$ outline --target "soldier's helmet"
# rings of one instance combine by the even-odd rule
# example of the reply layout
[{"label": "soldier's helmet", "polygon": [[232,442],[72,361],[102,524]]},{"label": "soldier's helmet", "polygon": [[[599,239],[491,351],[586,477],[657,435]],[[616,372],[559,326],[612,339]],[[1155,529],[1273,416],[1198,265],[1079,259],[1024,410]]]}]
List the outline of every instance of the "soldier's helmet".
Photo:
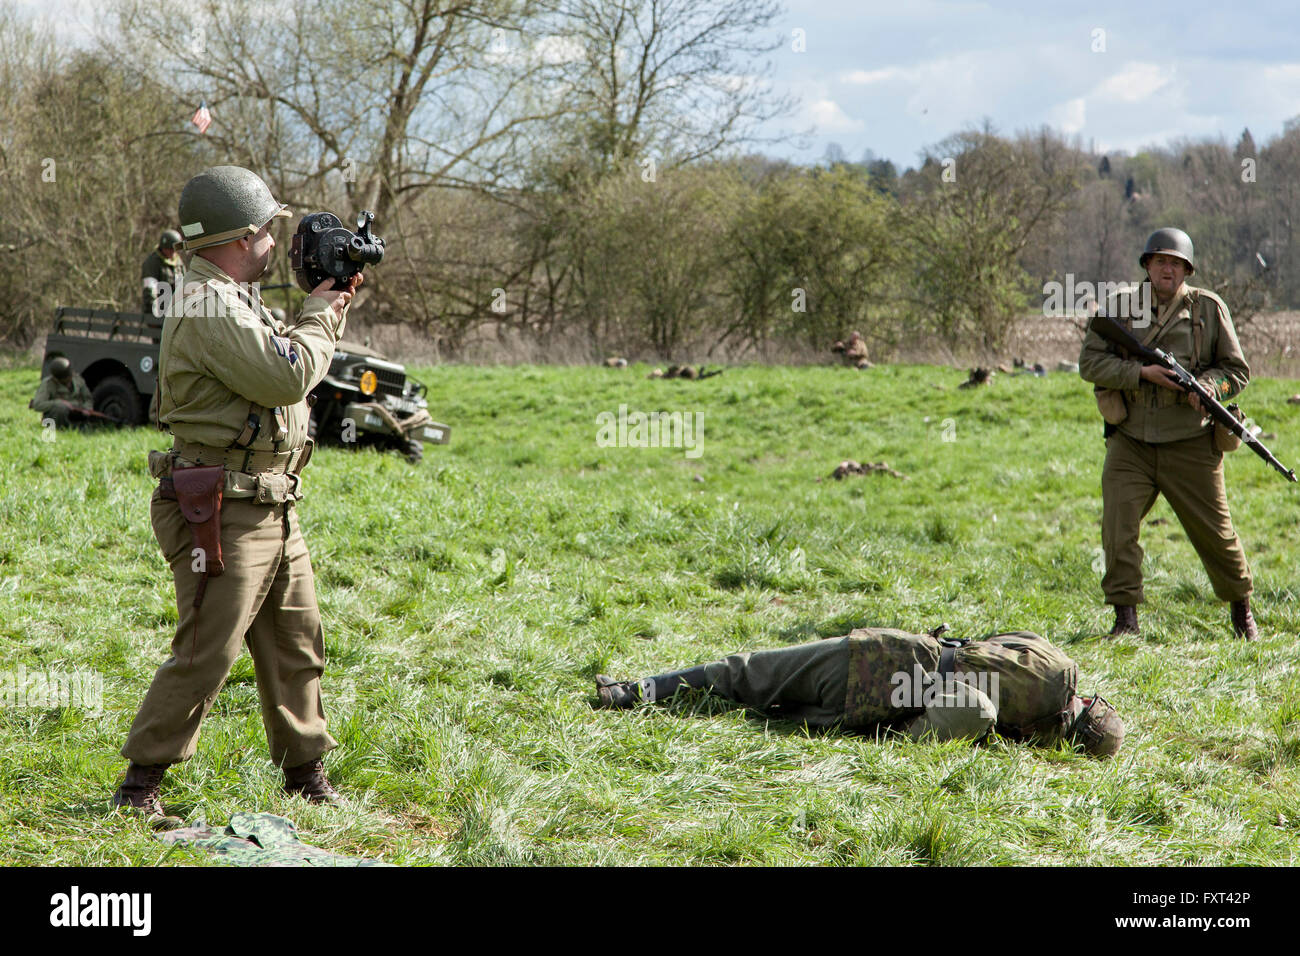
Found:
[{"label": "soldier's helmet", "polygon": [[1144,270],[1148,261],[1153,255],[1162,253],[1180,257],[1186,262],[1188,275],[1194,274],[1194,253],[1192,241],[1187,233],[1179,229],[1167,227],[1156,230],[1148,237],[1144,250],[1139,259],[1140,264]]},{"label": "soldier's helmet", "polygon": [[273,218],[291,216],[285,204],[278,203],[264,181],[255,173],[243,167],[224,165],[209,168],[192,178],[183,189],[179,205],[181,229],[185,237],[183,247],[191,251],[227,243],[256,233]]},{"label": "soldier's helmet", "polygon": [[58,356],[49,363],[48,369],[50,374],[60,381],[65,381],[70,378],[72,369],[70,361],[66,357]]},{"label": "soldier's helmet", "polygon": [[158,249],[170,248],[174,248],[182,244],[182,239],[179,233],[174,230],[169,229],[162,231],[158,245]]},{"label": "soldier's helmet", "polygon": [[277,307],[270,309],[270,311],[274,319],[281,323],[287,322],[287,315],[283,309]]},{"label": "soldier's helmet", "polygon": [[1111,756],[1118,751],[1125,737],[1125,728],[1116,708],[1099,695],[1091,698],[1081,698],[1085,707],[1069,727],[1068,736],[1083,747],[1086,752],[1093,756],[1104,757]]}]

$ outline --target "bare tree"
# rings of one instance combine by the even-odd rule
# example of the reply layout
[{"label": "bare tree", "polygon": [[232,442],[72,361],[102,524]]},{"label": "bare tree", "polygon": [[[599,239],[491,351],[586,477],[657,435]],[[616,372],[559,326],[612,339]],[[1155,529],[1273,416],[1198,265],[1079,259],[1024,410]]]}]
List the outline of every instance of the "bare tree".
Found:
[{"label": "bare tree", "polygon": [[789,111],[791,100],[774,94],[766,81],[772,66],[760,59],[781,43],[772,25],[782,8],[770,0],[551,0],[543,20],[557,38],[556,51],[573,110],[564,130],[563,144],[588,156],[595,168],[607,170],[657,152],[660,162],[689,163],[755,138],[758,124]]}]

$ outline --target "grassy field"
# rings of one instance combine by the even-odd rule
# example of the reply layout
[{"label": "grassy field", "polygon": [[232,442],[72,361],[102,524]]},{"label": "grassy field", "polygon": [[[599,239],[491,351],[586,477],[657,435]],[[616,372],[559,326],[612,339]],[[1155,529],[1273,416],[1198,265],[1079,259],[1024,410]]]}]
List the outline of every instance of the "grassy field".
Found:
[{"label": "grassy field", "polygon": [[[1230,503],[1256,577],[1260,642],[1237,643],[1193,551],[1163,501],[1144,527],[1148,592],[1140,637],[1101,640],[1111,621],[1099,589],[1101,426],[1088,389],[1076,376],[998,378],[989,389],[957,391],[963,374],[939,367],[735,368],[705,383],[646,381],[644,368],[422,368],[436,417],[454,425],[453,442],[413,468],[397,456],[324,448],[308,470],[302,513],[327,631],[326,710],[341,746],[326,761],[347,808],[314,808],[282,795],[267,756],[250,658],[242,656],[206,723],[196,759],[169,771],[163,798],[173,811],[223,824],[238,809],[287,814],[310,844],[402,864],[1290,864],[1300,857],[1300,678],[1297,491],[1245,450],[1227,462]],[[172,586],[148,524],[146,453],[166,440],[148,429],[44,441],[26,403],[38,381],[31,368],[0,372],[0,667],[101,673],[104,710],[0,708],[0,862],[11,864],[209,864],[203,852],[163,847],[142,824],[108,814],[107,800],[126,764],[116,753],[156,666],[165,658],[176,616]],[[593,674],[637,676],[878,624],[924,630],[945,620],[959,637],[1027,627],[1063,645],[1081,666],[1083,690],[1098,689],[1122,710],[1130,733],[1113,761],[997,743],[985,748],[813,733],[704,699],[622,713],[591,709]],[[631,409],[703,413],[702,456],[690,460],[680,449],[598,447],[596,415]],[[1295,382],[1256,381],[1243,400],[1284,463],[1300,465],[1300,409],[1284,403]],[[842,458],[887,462],[909,479],[877,474],[835,482],[827,477]]]}]

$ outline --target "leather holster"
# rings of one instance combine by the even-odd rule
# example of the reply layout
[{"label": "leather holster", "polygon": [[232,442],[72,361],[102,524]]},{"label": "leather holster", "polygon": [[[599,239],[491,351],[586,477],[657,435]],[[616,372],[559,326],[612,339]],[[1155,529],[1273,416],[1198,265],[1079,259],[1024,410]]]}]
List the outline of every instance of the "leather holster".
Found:
[{"label": "leather holster", "polygon": [[180,512],[189,526],[194,547],[201,550],[204,557],[205,577],[218,577],[224,572],[221,549],[220,514],[224,482],[224,469],[221,465],[192,467],[172,467],[170,479],[164,478],[160,483],[160,497],[177,500]]}]

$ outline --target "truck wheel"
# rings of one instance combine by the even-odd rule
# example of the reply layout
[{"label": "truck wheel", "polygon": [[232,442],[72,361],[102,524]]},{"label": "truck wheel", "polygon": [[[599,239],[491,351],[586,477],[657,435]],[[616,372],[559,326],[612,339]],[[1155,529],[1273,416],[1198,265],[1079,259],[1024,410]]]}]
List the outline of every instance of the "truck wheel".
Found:
[{"label": "truck wheel", "polygon": [[423,456],[423,443],[419,440],[412,439],[406,442],[406,456],[408,461],[412,464],[419,464]]},{"label": "truck wheel", "polygon": [[132,382],[125,377],[115,376],[102,380],[92,392],[93,409],[132,425],[140,425],[144,423],[146,414],[142,398]]}]

